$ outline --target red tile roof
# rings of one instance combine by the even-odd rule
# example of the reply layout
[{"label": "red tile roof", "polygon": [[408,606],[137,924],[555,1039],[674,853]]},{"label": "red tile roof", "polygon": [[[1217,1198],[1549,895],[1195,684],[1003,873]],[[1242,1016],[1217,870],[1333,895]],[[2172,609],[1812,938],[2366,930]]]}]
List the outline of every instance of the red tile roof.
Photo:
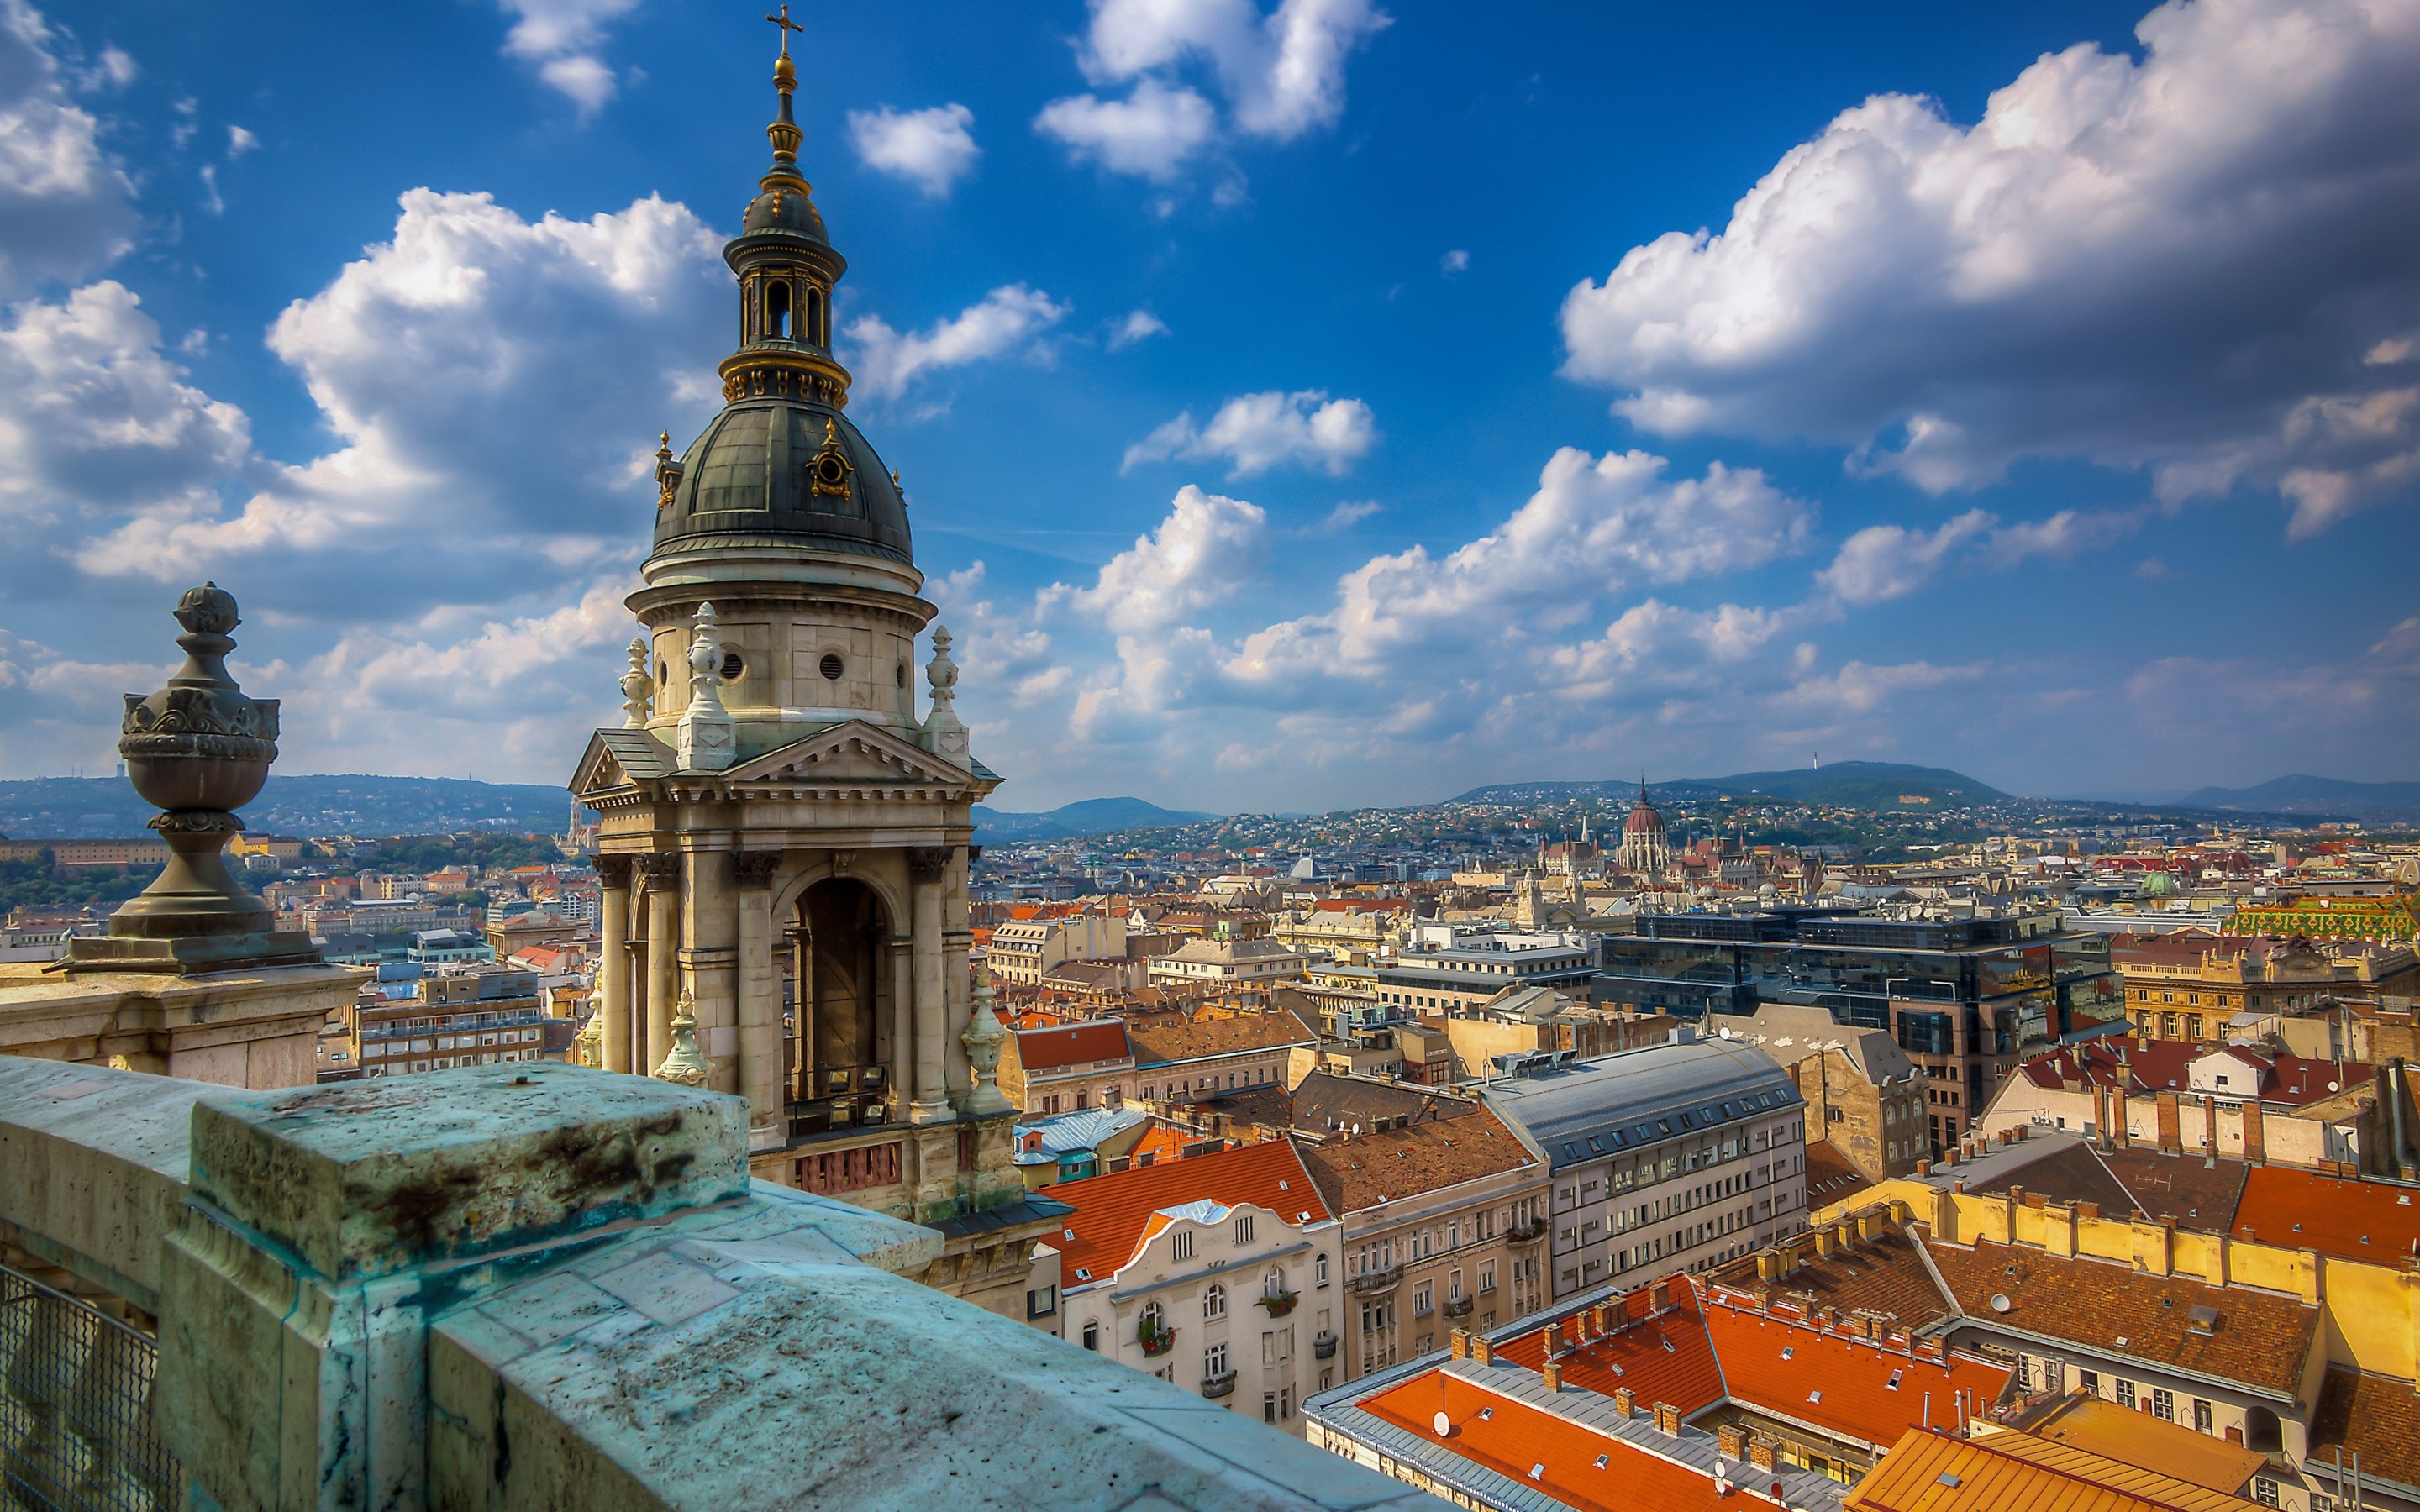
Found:
[{"label": "red tile roof", "polygon": [[1912,1427],[1924,1426],[1928,1399],[1933,1424],[1955,1422],[1954,1397],[1962,1393],[1971,1410],[1990,1408],[2009,1381],[2010,1371],[1975,1357],[1951,1353],[1945,1363],[1887,1352],[1840,1335],[1800,1326],[1783,1318],[1714,1305],[1705,1308],[1704,1327],[1720,1362],[1729,1396],[1736,1402],[1798,1420],[1867,1443],[1886,1447]]},{"label": "red tile roof", "polygon": [[2251,1169],[2235,1213],[2234,1232],[2268,1244],[2317,1250],[2324,1255],[2392,1266],[2420,1252],[2420,1196],[2411,1188],[2372,1181],[2329,1178],[2309,1171],[2265,1165]]},{"label": "red tile roof", "polygon": [[[1642,1412],[1660,1401],[1672,1404],[1687,1417],[1720,1400],[1725,1396],[1722,1372],[1699,1314],[1698,1299],[1682,1278],[1675,1276],[1667,1283],[1670,1305],[1651,1317],[1651,1290],[1643,1285],[1616,1304],[1627,1310],[1630,1325],[1567,1352],[1562,1359],[1564,1382],[1609,1396],[1620,1388],[1630,1388]],[[1536,1371],[1547,1358],[1544,1327],[1497,1346],[1496,1355]]]},{"label": "red tile roof", "polygon": [[1125,1058],[1131,1055],[1125,1023],[1108,1019],[1052,1028],[1021,1030],[1016,1035],[1018,1064],[1029,1072]]},{"label": "red tile roof", "polygon": [[1223,1150],[1047,1186],[1044,1193],[1077,1209],[1057,1237],[1043,1236],[1062,1252],[1062,1273],[1070,1288],[1090,1283],[1077,1278],[1079,1271],[1090,1272],[1089,1282],[1106,1281],[1131,1259],[1159,1211],[1206,1199],[1229,1207],[1249,1204],[1274,1211],[1289,1224],[1326,1221],[1331,1216],[1290,1138],[1240,1146]]},{"label": "red tile roof", "polygon": [[[1711,1478],[1456,1377],[1432,1370],[1359,1403],[1365,1410],[1465,1458],[1527,1485],[1583,1512],[1713,1512],[1740,1506],[1741,1497],[1718,1500]],[[1441,1410],[1451,1422],[1450,1437],[1438,1439],[1433,1418]]]}]

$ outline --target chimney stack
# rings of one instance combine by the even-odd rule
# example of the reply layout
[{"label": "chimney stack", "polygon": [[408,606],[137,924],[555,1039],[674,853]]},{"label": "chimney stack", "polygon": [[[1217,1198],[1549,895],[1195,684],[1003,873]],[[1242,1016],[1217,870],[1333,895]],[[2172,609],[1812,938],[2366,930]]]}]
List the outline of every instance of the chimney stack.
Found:
[{"label": "chimney stack", "polygon": [[1655,1427],[1666,1435],[1677,1438],[1681,1431],[1681,1413],[1677,1407],[1669,1403],[1660,1401],[1654,1404],[1653,1412]]},{"label": "chimney stack", "polygon": [[1745,1458],[1747,1451],[1747,1430],[1741,1425],[1726,1423],[1718,1426],[1716,1431],[1718,1453],[1726,1458],[1738,1459]]}]

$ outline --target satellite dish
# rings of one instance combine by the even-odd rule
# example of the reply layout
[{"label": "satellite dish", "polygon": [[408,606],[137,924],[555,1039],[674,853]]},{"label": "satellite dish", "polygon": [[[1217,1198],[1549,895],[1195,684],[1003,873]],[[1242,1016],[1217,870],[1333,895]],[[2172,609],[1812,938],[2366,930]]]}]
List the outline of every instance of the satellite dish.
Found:
[{"label": "satellite dish", "polygon": [[1441,1410],[1433,1416],[1432,1426],[1435,1432],[1439,1438],[1450,1437],[1452,1425],[1447,1412]]},{"label": "satellite dish", "polygon": [[1990,1299],[1990,1304],[1994,1312],[2004,1314],[2011,1310],[2011,1301],[2005,1293],[1995,1293]]}]

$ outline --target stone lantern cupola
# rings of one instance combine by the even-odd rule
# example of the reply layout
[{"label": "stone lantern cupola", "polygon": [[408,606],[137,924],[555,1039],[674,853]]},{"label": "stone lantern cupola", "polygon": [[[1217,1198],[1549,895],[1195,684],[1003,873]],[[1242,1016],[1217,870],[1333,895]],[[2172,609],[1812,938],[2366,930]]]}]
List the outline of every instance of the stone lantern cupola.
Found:
[{"label": "stone lantern cupola", "polygon": [[[1001,781],[976,759],[954,702],[960,674],[913,556],[906,501],[896,478],[845,413],[851,377],[831,350],[831,291],[845,270],[800,170],[786,9],[768,167],[725,255],[740,296],[739,347],[721,365],[724,405],[680,456],[662,437],[644,584],[625,601],[645,628],[618,684],[622,717],[594,734],[571,785],[599,816],[600,929],[596,1046],[603,1071],[654,1075],[747,1098],[751,1170],[762,1179],[821,1193],[939,1227],[949,1245],[926,1278],[961,1294],[1021,1304],[1032,1242],[1068,1211],[1025,1191],[1008,1158],[1014,1110],[988,1081],[1002,1044],[990,1014],[973,1011],[970,973],[973,810]],[[931,654],[919,672],[918,638],[931,629]]]}]

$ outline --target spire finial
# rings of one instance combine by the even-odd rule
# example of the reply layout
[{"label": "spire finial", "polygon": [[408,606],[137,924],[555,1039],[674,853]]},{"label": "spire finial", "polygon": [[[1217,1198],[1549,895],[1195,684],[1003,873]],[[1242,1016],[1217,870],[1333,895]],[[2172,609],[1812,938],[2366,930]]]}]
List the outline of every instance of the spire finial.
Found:
[{"label": "spire finial", "polygon": [[789,55],[789,34],[795,32],[803,33],[803,25],[791,21],[787,0],[780,5],[778,14],[768,14],[764,19],[780,28],[781,47],[781,56],[786,59]]}]

